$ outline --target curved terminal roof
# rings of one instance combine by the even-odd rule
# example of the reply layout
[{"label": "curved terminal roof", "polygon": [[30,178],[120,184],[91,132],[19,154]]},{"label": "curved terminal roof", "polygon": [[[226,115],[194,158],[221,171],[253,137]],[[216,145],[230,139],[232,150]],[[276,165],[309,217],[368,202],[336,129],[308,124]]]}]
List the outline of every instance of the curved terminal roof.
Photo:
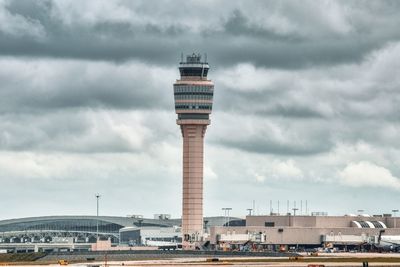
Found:
[{"label": "curved terminal roof", "polygon": [[[181,226],[181,219],[167,219],[163,220],[159,219],[151,219],[130,217],[112,216],[42,216],[40,217],[32,217],[4,220],[0,221],[0,232],[24,231],[31,230],[41,231],[42,230],[77,231],[92,232],[96,231],[97,222],[99,221],[99,232],[118,233],[119,229],[126,227],[166,227]],[[226,222],[226,218],[222,216],[218,217],[205,217],[204,220],[207,227],[216,226],[223,226]],[[231,217],[230,220],[233,226],[234,221],[240,221],[240,218]]]},{"label": "curved terminal roof", "polygon": [[98,218],[95,216],[45,216],[41,217],[33,217],[14,219],[0,221],[0,232],[35,230],[53,230],[76,231],[82,231],[91,232],[96,231],[97,222],[99,222],[99,231],[104,232],[117,232],[121,228],[129,226],[145,227],[149,226],[158,227],[170,227],[177,224],[177,220],[164,220],[152,219],[109,216],[99,216]]},{"label": "curved terminal roof", "polygon": [[355,227],[360,228],[387,228],[387,226],[381,221],[352,221],[352,223]]}]

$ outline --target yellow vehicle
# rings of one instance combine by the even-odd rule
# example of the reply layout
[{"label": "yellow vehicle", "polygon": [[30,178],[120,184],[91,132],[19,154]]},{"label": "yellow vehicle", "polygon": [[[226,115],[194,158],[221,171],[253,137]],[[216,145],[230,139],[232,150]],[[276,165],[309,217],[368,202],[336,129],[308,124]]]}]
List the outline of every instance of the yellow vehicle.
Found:
[{"label": "yellow vehicle", "polygon": [[58,260],[58,264],[61,265],[68,265],[69,264],[67,260],[61,259],[62,260]]}]

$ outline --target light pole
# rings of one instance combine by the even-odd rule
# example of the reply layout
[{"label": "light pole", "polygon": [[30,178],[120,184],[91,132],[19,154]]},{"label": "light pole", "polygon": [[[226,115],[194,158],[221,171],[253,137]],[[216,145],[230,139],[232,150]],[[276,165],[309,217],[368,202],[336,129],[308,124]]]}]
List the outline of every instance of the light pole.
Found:
[{"label": "light pole", "polygon": [[293,216],[296,216],[296,211],[300,209],[297,208],[292,208],[293,212]]},{"label": "light pole", "polygon": [[97,242],[99,239],[99,217],[98,219],[99,215],[99,199],[101,196],[101,195],[97,193],[95,196],[96,198],[97,209],[96,216],[96,232]]},{"label": "light pole", "polygon": [[247,209],[245,209],[249,212],[248,215],[251,216],[252,214],[252,210],[254,209],[249,208]]},{"label": "light pole", "polygon": [[227,212],[228,218],[227,225],[229,228],[230,219],[230,215],[229,214],[231,209],[232,211],[232,208],[227,208]]},{"label": "light pole", "polygon": [[393,209],[392,212],[393,212],[394,222],[394,228],[396,228],[396,212],[400,212],[399,211],[398,209]]},{"label": "light pole", "polygon": [[[229,211],[233,209],[231,208],[222,208],[223,211],[224,209],[224,214],[226,223],[229,228]],[[227,219],[228,217],[228,221]]]}]

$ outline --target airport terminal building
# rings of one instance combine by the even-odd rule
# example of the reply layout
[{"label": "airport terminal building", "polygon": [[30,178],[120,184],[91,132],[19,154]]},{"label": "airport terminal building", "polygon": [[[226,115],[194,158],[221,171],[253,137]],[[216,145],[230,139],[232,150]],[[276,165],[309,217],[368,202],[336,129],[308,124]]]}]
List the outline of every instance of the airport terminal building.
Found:
[{"label": "airport terminal building", "polygon": [[[228,219],[222,216],[218,217],[204,217],[205,242],[201,249],[240,250],[280,250],[316,248],[320,247],[327,248],[352,249],[379,247],[397,250],[400,245],[400,218],[388,215],[376,216],[359,215],[335,216],[304,216],[282,215],[264,215],[260,216],[248,216],[244,219],[232,217]],[[0,221],[0,250],[11,252],[42,251],[62,251],[91,250],[96,240],[108,240],[114,249],[122,249],[147,246],[151,247],[179,249],[182,242],[181,219],[172,219],[168,216],[158,215],[152,219],[135,216],[120,217],[114,216],[46,216],[6,220]]]},{"label": "airport terminal building", "polygon": [[[157,247],[172,246],[179,247],[182,241],[181,224],[181,219],[171,219],[169,215],[165,214],[156,214],[153,219],[143,217],[139,215],[133,215],[124,217],[114,216],[52,216],[34,217],[4,220],[0,221],[0,250],[5,250],[13,252],[68,250],[91,250],[92,244],[99,240],[109,240],[113,247],[124,246],[132,247],[135,246],[159,246]],[[204,226],[207,228],[218,226],[222,226],[227,223],[226,218],[222,217],[204,217]],[[236,218],[231,218],[231,225],[245,225],[244,219]]]},{"label": "airport terminal building", "polygon": [[262,216],[246,216],[246,227],[212,227],[210,230],[211,244],[225,248],[227,247],[231,249],[250,242],[259,248],[276,250],[278,245],[280,250],[286,250],[290,248],[315,248],[319,247],[344,249],[349,248],[363,248],[367,249],[372,246],[377,247],[387,247],[397,248],[400,244],[400,218],[387,215],[377,215],[373,216],[363,215],[331,216],[303,216],[281,215],[264,215]]}]

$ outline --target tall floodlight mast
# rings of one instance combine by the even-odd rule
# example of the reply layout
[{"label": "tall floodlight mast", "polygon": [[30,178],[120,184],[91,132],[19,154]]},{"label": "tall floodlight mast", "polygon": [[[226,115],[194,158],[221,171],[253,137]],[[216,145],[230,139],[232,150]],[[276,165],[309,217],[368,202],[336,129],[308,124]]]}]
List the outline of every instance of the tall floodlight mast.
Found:
[{"label": "tall floodlight mast", "polygon": [[212,108],[214,85],[212,81],[207,79],[209,67],[208,62],[201,62],[201,56],[194,53],[186,57],[186,61],[181,61],[179,65],[180,77],[174,84],[175,109],[178,116],[177,123],[180,127],[183,138],[183,190],[182,213],[182,229],[183,239],[182,243],[183,249],[189,250],[194,249],[203,241],[203,155],[204,138],[207,126],[210,124],[209,114],[211,114]]},{"label": "tall floodlight mast", "polygon": [[99,200],[101,196],[101,195],[97,193],[95,196],[96,198],[96,239],[97,241],[95,242],[99,241]]}]

